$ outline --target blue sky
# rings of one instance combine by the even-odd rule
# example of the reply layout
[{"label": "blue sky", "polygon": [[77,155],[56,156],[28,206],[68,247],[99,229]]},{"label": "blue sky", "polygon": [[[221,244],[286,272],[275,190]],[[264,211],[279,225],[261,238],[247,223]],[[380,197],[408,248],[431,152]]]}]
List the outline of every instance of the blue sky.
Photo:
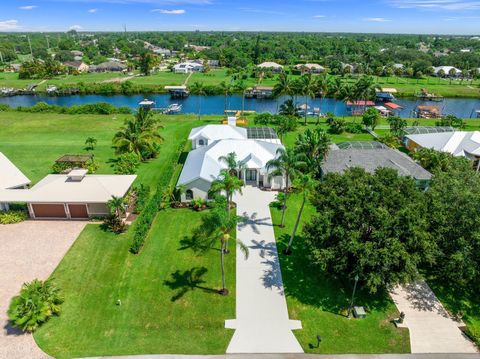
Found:
[{"label": "blue sky", "polygon": [[129,31],[151,30],[166,31],[182,30],[269,31],[365,32],[393,33],[480,34],[480,0],[299,0],[245,0],[239,1],[217,0],[24,0],[0,0],[0,31],[64,31],[71,29],[90,31],[120,31],[124,23]]}]

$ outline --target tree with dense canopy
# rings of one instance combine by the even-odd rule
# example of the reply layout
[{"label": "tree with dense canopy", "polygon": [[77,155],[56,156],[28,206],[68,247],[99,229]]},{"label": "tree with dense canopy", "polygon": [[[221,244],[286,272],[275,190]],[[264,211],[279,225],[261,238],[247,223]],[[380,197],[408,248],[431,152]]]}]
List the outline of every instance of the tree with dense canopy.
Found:
[{"label": "tree with dense canopy", "polygon": [[304,228],[304,234],[311,253],[311,259],[319,268],[333,276],[346,280],[358,275],[362,284],[372,293],[387,287],[401,283],[406,283],[417,278],[419,265],[426,262],[432,262],[435,248],[428,233],[428,226],[424,216],[428,210],[422,194],[412,179],[398,176],[396,170],[380,168],[373,175],[358,168],[351,168],[343,174],[327,174],[318,186],[312,201],[317,213]]},{"label": "tree with dense canopy", "polygon": [[323,129],[317,128],[313,129],[307,129],[305,132],[298,135],[295,144],[294,151],[298,154],[302,155],[306,163],[306,167],[308,171],[318,178],[320,173],[320,166],[328,152],[331,143],[331,139]]},{"label": "tree with dense canopy", "polygon": [[226,207],[228,216],[230,219],[230,207],[233,199],[233,195],[237,192],[242,193],[242,188],[244,185],[244,181],[240,179],[236,176],[232,175],[228,169],[222,169],[217,179],[215,179],[212,183],[209,191],[210,195],[218,195],[222,193],[220,192],[225,192],[227,201],[226,202]]}]

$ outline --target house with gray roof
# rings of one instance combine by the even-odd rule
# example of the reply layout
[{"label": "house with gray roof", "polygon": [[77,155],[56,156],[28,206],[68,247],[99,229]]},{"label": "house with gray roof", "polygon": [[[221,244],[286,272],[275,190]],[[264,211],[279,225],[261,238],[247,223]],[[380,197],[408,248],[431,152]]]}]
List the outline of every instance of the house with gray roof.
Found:
[{"label": "house with gray roof", "polygon": [[329,173],[343,173],[350,168],[358,167],[363,169],[368,172],[372,173],[379,168],[390,168],[396,170],[399,176],[411,177],[416,181],[418,186],[422,188],[426,188],[432,175],[407,155],[397,150],[389,148],[385,145],[378,142],[373,141],[371,142],[353,142],[341,143],[332,146],[328,155],[321,167],[321,172],[323,176]]}]

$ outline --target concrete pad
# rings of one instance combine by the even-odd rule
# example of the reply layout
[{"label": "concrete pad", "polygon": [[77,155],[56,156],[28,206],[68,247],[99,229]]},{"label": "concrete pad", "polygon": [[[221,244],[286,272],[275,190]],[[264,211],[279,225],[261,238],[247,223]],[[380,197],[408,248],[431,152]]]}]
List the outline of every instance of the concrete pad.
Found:
[{"label": "concrete pad", "polygon": [[66,221],[26,221],[21,223],[9,225],[0,225],[0,262],[2,266],[0,273],[0,320],[1,324],[0,341],[0,358],[26,358],[33,359],[50,357],[39,349],[31,335],[22,333],[9,325],[7,311],[12,297],[17,295],[23,283],[36,279],[44,280],[48,278],[88,222]]},{"label": "concrete pad", "polygon": [[237,215],[242,217],[237,226],[237,238],[249,248],[249,256],[246,260],[242,251],[237,251],[236,266],[236,320],[226,320],[225,327],[237,329],[227,349],[227,353],[303,353],[303,350],[293,334],[291,329],[301,329],[301,322],[289,320],[286,300],[284,294],[282,278],[269,205],[274,199],[276,193],[263,191],[255,187],[248,186],[243,189],[243,195],[236,195],[234,200],[237,204]]},{"label": "concrete pad", "polygon": [[478,353],[475,345],[462,333],[458,327],[458,323],[453,320],[425,281],[418,281],[403,287],[399,286],[393,289],[390,294],[399,311],[405,313],[405,320],[403,324],[409,328],[412,353]]}]

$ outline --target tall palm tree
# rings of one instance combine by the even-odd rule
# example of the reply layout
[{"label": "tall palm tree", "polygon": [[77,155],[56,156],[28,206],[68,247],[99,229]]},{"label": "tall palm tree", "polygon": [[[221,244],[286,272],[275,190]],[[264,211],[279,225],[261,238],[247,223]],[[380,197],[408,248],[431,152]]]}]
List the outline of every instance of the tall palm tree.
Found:
[{"label": "tall palm tree", "polygon": [[226,194],[227,202],[226,206],[227,208],[228,217],[230,218],[230,206],[232,202],[233,195],[237,192],[242,193],[242,188],[244,185],[244,181],[235,176],[232,176],[228,169],[222,169],[217,179],[212,182],[209,193],[214,194],[220,194],[223,190]]},{"label": "tall palm tree", "polygon": [[112,196],[112,197],[107,203],[107,205],[113,215],[114,215],[118,218],[122,218],[121,217],[124,212],[124,207],[125,203],[123,198],[121,197]]},{"label": "tall palm tree", "polygon": [[289,116],[299,117],[300,116],[297,108],[292,98],[288,99],[281,105],[279,110],[279,114]]},{"label": "tall palm tree", "polygon": [[327,154],[331,144],[331,140],[327,133],[323,129],[315,128],[314,130],[308,129],[303,133],[298,135],[295,144],[294,151],[299,155],[301,155],[307,164],[306,169],[315,176],[319,176],[320,172],[320,167]]},{"label": "tall palm tree", "polygon": [[337,104],[338,101],[341,97],[343,88],[343,84],[340,77],[336,77],[333,81],[330,82],[329,86],[330,90],[330,94],[331,94],[334,100],[334,108],[333,113],[335,116],[336,112]]},{"label": "tall palm tree", "polygon": [[190,87],[190,92],[193,94],[198,95],[197,106],[198,104],[198,119],[200,119],[201,113],[201,101],[203,96],[205,96],[205,88],[203,82],[201,82],[195,81]]},{"label": "tall palm tree", "polygon": [[247,168],[245,162],[236,159],[237,156],[235,152],[230,152],[232,153],[229,153],[225,156],[219,156],[218,161],[227,165],[227,168],[230,174],[230,175],[238,177],[243,170]]},{"label": "tall palm tree", "polygon": [[315,186],[315,181],[308,174],[304,174],[294,180],[293,185],[294,191],[302,194],[302,201],[297,217],[291,236],[286,249],[283,252],[284,254],[289,255],[291,254],[291,247],[301,218],[306,201],[310,194],[314,192]]},{"label": "tall palm tree", "polygon": [[284,227],[286,206],[288,193],[290,185],[290,180],[300,173],[300,170],[305,168],[306,164],[305,162],[301,160],[300,156],[296,154],[292,148],[279,148],[276,152],[276,158],[267,162],[266,167],[267,171],[269,171],[269,177],[282,176],[284,180],[284,202],[282,208],[282,212],[281,227]]},{"label": "tall palm tree", "polygon": [[320,119],[320,115],[323,109],[323,102],[329,90],[329,86],[330,84],[327,77],[326,73],[321,73],[317,78],[315,84],[316,92],[319,94],[320,98],[320,109],[317,120],[317,126],[318,124]]},{"label": "tall palm tree", "polygon": [[219,86],[221,90],[223,94],[224,92],[224,111],[227,111],[228,107],[228,100],[232,93],[232,91],[233,89],[231,84],[227,83],[224,81],[222,81],[219,85]]},{"label": "tall palm tree", "polygon": [[304,122],[305,126],[307,124],[308,106],[308,99],[309,97],[314,98],[316,95],[316,84],[314,79],[310,73],[308,73],[299,78],[299,83],[301,91],[305,98],[305,103]]},{"label": "tall palm tree", "polygon": [[245,95],[247,88],[248,90],[248,85],[242,80],[233,85],[237,92],[238,91],[242,93],[242,108],[241,115],[243,116],[245,109]]},{"label": "tall palm tree", "polygon": [[293,91],[292,82],[286,73],[282,72],[279,76],[278,81],[274,86],[273,93],[275,97],[283,96],[287,95],[292,97],[293,99]]}]

